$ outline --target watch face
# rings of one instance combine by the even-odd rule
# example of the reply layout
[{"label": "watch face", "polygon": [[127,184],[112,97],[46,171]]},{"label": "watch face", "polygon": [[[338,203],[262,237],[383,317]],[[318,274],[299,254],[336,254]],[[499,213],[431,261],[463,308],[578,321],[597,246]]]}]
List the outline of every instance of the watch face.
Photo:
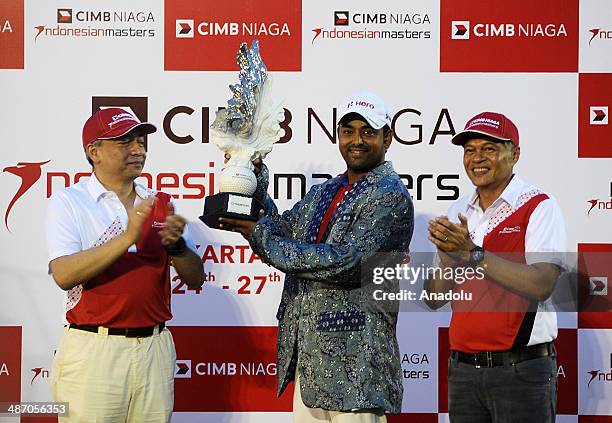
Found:
[{"label": "watch face", "polygon": [[481,247],[475,247],[470,253],[470,261],[472,265],[475,265],[482,261],[484,257],[484,249]]}]

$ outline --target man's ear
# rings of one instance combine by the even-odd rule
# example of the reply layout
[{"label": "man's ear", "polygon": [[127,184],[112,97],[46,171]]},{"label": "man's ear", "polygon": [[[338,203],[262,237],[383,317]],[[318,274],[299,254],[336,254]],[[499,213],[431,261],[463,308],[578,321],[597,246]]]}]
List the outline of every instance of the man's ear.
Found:
[{"label": "man's ear", "polygon": [[384,144],[385,150],[387,150],[392,142],[393,140],[393,130],[389,130],[384,136],[383,142]]},{"label": "man's ear", "polygon": [[98,147],[99,146],[94,143],[90,143],[87,147],[86,153],[89,158],[93,163],[99,163]]},{"label": "man's ear", "polygon": [[517,163],[520,157],[520,148],[519,146],[515,146],[513,153],[513,165]]}]

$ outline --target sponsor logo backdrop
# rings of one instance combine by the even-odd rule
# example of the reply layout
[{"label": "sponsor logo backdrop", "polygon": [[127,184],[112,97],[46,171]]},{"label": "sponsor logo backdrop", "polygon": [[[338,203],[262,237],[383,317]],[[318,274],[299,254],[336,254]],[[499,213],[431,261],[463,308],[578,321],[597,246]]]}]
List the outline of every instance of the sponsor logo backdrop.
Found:
[{"label": "sponsor logo backdrop", "polygon": [[[148,137],[149,156],[141,182],[174,195],[180,213],[188,217],[207,275],[202,290],[190,290],[174,275],[172,287],[173,319],[170,323],[177,347],[175,421],[291,422],[291,391],[276,399],[275,364],[276,311],[285,275],[263,264],[239,235],[210,230],[197,221],[205,196],[215,192],[223,157],[210,141],[209,127],[219,107],[224,106],[237,79],[236,50],[241,42],[259,39],[262,55],[273,77],[275,93],[285,98],[285,134],[267,160],[272,173],[270,192],[282,211],[297,202],[309,187],[345,170],[336,140],[337,105],[348,93],[367,88],[388,99],[397,138],[387,154],[414,197],[416,224],[411,251],[434,251],[426,236],[427,220],[446,211],[453,200],[472,191],[461,165],[462,150],[449,142],[470,116],[487,109],[511,115],[521,131],[522,155],[515,172],[556,197],[567,221],[568,250],[595,253],[571,264],[579,276],[573,287],[581,312],[559,312],[559,422],[606,421],[612,414],[610,289],[610,253],[612,249],[610,168],[612,136],[608,117],[612,99],[612,5],[606,0],[514,1],[502,7],[492,0],[387,2],[384,7],[362,0],[329,4],[284,0],[263,3],[249,0],[230,3],[165,0],[43,2],[35,6],[23,0],[6,0],[0,6],[0,78],[2,90],[0,230],[2,294],[0,308],[0,400],[49,401],[49,368],[62,329],[64,296],[48,274],[43,220],[47,199],[56,191],[88,177],[91,171],[81,149],[81,125],[95,109],[120,105],[157,125],[158,131]],[[418,306],[400,314],[398,330],[405,390],[402,415],[390,418],[390,422],[447,422],[446,379],[448,308],[433,314]]]}]

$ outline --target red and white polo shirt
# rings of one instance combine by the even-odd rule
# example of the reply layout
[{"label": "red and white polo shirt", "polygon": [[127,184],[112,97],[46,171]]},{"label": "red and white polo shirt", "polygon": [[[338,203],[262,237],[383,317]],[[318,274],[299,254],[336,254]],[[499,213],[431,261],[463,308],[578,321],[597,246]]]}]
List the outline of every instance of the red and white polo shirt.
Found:
[{"label": "red and white polo shirt", "polygon": [[[460,212],[467,217],[470,234],[474,243],[493,253],[497,252],[504,257],[504,252],[511,260],[528,264],[547,262],[565,267],[566,235],[564,219],[556,201],[544,192],[514,176],[499,198],[483,212],[478,203],[478,191],[458,200],[449,208],[448,216],[451,221],[459,222],[458,216]],[[550,298],[543,302],[538,302],[509,291],[492,281],[473,279],[455,288],[473,292],[473,302],[453,303],[453,313],[450,330],[451,349],[467,352],[490,351],[503,351],[519,347],[552,341],[557,335],[557,318]],[[500,304],[499,311],[491,310],[491,304]]]},{"label": "red and white polo shirt", "polygon": [[[157,193],[135,182],[136,205],[151,195],[157,195],[158,199],[148,220],[145,224],[143,235],[139,242],[130,246],[125,253],[100,275],[73,288],[67,292],[66,311],[66,320],[71,323],[121,328],[151,326],[171,319],[170,304],[170,259],[160,241],[158,231],[165,218],[170,195],[163,193]],[[69,255],[101,245],[123,232],[127,226],[127,211],[114,192],[106,190],[93,173],[91,177],[53,195],[48,202],[46,226],[49,262],[59,257]],[[183,235],[189,248],[195,251],[186,227]]]}]

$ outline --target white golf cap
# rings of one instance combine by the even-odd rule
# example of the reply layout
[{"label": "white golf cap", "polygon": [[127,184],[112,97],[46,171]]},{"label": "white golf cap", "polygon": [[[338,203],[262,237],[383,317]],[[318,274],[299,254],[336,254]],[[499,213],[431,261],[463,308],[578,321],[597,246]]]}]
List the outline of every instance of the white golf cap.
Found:
[{"label": "white golf cap", "polygon": [[370,92],[363,91],[348,96],[340,105],[338,109],[340,112],[338,119],[339,123],[347,114],[356,113],[363,117],[373,129],[379,129],[387,125],[391,126],[391,117],[386,105],[382,98]]}]

